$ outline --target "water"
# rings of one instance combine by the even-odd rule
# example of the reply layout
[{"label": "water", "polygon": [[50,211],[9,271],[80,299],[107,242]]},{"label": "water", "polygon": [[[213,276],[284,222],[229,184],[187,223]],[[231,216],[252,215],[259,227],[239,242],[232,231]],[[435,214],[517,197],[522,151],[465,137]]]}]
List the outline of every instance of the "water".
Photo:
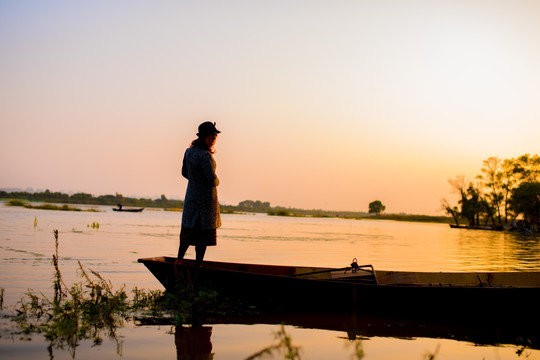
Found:
[{"label": "water", "polygon": [[[372,264],[376,269],[434,271],[511,271],[540,270],[540,240],[536,237],[499,232],[450,229],[448,225],[388,221],[274,217],[261,214],[222,214],[223,227],[218,230],[218,246],[207,249],[206,259],[220,261],[334,267],[348,266],[354,257],[362,264]],[[14,305],[28,289],[50,295],[53,272],[50,259],[54,251],[53,229],[60,231],[60,267],[66,283],[77,281],[78,260],[85,268],[97,271],[117,288],[125,284],[126,288],[162,289],[157,281],[136,259],[161,255],[176,256],[181,213],[147,209],[140,213],[115,213],[108,207],[98,207],[102,212],[65,212],[25,209],[0,205],[0,287],[5,288],[4,309]],[[380,320],[374,319],[362,325],[365,329],[361,341],[349,341],[346,329],[338,319],[330,319],[336,326],[318,327],[316,319],[292,319],[285,328],[296,344],[302,348],[302,359],[350,359],[355,346],[361,346],[366,359],[422,359],[426,353],[438,350],[437,359],[516,359],[516,345],[478,346],[442,331],[436,335],[418,332],[408,333],[395,324],[383,331],[379,330]],[[76,348],[75,359],[83,359],[96,357],[134,359],[184,357],[186,349],[183,334],[189,333],[189,339],[199,338],[197,329],[183,328],[179,329],[169,326],[136,326],[128,324],[119,330],[120,344],[106,339],[101,346],[93,346],[92,341],[84,342]],[[280,330],[279,323],[262,322],[256,323],[208,324],[200,343],[202,348],[210,348],[214,359],[243,359],[275,342],[274,333]],[[49,358],[46,341],[36,334],[30,340],[10,335],[10,324],[3,319],[0,342],[0,358],[5,359],[34,359]],[[73,358],[68,350],[54,349],[54,359]],[[540,359],[540,351],[527,349],[523,356]],[[191,247],[186,257],[195,257]],[[92,223],[99,223],[99,229],[91,228]]]}]

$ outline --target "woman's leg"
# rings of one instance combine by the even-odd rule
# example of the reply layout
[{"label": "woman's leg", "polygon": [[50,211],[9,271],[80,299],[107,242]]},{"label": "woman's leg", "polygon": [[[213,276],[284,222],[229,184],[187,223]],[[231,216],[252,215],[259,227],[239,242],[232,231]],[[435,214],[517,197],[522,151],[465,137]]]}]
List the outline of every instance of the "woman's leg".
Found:
[{"label": "woman's leg", "polygon": [[179,259],[183,259],[186,252],[189,247],[189,243],[186,241],[182,242],[182,240],[180,240],[180,244],[179,246],[177,258]]},{"label": "woman's leg", "polygon": [[195,247],[196,253],[196,259],[195,264],[196,266],[200,266],[202,263],[206,250],[207,246],[205,245],[198,245]]}]

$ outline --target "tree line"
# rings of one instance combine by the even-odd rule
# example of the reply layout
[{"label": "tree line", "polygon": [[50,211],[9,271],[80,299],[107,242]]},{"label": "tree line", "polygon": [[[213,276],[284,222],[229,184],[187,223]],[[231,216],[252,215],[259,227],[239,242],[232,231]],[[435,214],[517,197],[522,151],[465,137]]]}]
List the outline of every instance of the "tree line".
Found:
[{"label": "tree line", "polygon": [[536,228],[540,222],[540,156],[525,154],[516,158],[502,160],[496,157],[491,157],[483,161],[481,171],[473,180],[468,180],[462,174],[448,181],[460,198],[457,205],[452,206],[446,199],[442,200],[443,209],[454,218],[457,225],[462,218],[471,226],[492,225],[490,226],[506,225],[514,222],[518,219]]},{"label": "tree line", "polygon": [[[70,204],[101,205],[117,206],[119,204],[128,207],[142,207],[172,209],[182,209],[185,201],[168,199],[163,194],[159,199],[125,197],[121,194],[93,196],[92,194],[84,193],[76,193],[71,195],[59,192],[51,192],[49,189],[42,192],[30,192],[22,191],[8,192],[0,190],[0,199],[16,199],[40,202]],[[273,212],[286,211],[291,214],[303,216],[338,217],[358,217],[368,215],[364,212],[341,211],[309,210],[278,206],[272,207],[270,203],[258,200],[246,200],[238,203],[238,205],[230,205],[220,204],[221,212],[240,212],[269,213]]]},{"label": "tree line", "polygon": [[59,192],[53,192],[46,190],[43,192],[12,192],[0,191],[0,198],[9,199],[22,199],[26,200],[53,203],[74,204],[97,205],[108,205],[115,206],[119,204],[123,206],[144,207],[167,208],[183,208],[184,201],[180,200],[170,200],[164,195],[157,199],[124,197],[122,194],[93,196],[92,194],[84,193],[76,193],[71,195]]}]

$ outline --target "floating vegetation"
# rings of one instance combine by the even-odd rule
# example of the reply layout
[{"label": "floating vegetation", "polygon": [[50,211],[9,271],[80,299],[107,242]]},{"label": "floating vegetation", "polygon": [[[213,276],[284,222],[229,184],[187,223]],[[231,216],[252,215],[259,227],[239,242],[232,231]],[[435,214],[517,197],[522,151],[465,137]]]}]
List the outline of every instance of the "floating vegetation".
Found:
[{"label": "floating vegetation", "polygon": [[274,210],[276,211],[271,211],[267,212],[268,215],[273,216],[292,216],[294,215],[287,210]]},{"label": "floating vegetation", "polygon": [[241,214],[243,213],[234,210],[224,209],[220,210],[220,213],[223,214]]},{"label": "floating vegetation", "polygon": [[[15,206],[22,207],[30,209],[51,210],[68,211],[73,211],[96,212],[101,212],[96,209],[83,209],[85,210],[79,208],[66,205],[62,205],[60,206],[52,204],[32,205],[26,202],[18,200],[12,199],[5,204],[8,206]],[[37,221],[35,218],[35,226],[37,226]]]},{"label": "floating vegetation", "polygon": [[35,215],[34,220],[34,228],[37,227],[38,223],[37,217]]},{"label": "floating vegetation", "polygon": [[19,206],[23,207],[28,204],[27,203],[16,199],[11,199],[5,204],[8,206]]},{"label": "floating vegetation", "polygon": [[3,247],[4,250],[19,253],[28,254],[32,256],[37,258],[41,258],[45,256],[44,255],[40,253],[24,250],[18,249],[14,249],[10,247]]},{"label": "floating vegetation", "polygon": [[95,229],[99,229],[99,226],[100,228],[99,222],[94,222],[96,221],[92,222],[92,224],[87,224],[87,227],[90,228]]},{"label": "floating vegetation", "polygon": [[279,209],[277,210],[271,210],[267,212],[267,215],[272,216],[295,217],[307,217],[308,215],[290,212],[289,210],[283,209]]}]

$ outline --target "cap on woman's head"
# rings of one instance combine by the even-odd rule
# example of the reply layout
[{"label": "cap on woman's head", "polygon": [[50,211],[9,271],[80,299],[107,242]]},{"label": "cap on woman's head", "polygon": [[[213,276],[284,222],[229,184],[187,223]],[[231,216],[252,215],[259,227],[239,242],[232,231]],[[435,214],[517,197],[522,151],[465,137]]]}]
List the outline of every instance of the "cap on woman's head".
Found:
[{"label": "cap on woman's head", "polygon": [[214,134],[218,134],[221,132],[220,131],[216,129],[215,124],[217,123],[213,123],[208,121],[199,125],[198,129],[198,133],[196,135],[200,137],[206,136]]}]

